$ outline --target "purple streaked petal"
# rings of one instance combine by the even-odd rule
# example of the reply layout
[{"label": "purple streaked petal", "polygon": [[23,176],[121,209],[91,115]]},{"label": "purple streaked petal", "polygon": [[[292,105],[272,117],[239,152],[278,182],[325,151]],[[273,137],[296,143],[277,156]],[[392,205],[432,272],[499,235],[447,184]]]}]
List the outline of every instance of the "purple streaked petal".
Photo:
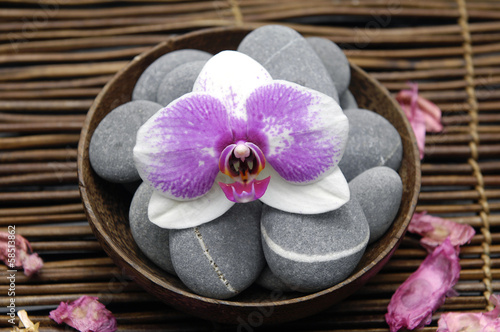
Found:
[{"label": "purple streaked petal", "polygon": [[[207,194],[195,200],[187,201],[182,201],[170,199],[155,191],[150,200],[148,208],[148,214],[150,221],[162,228],[175,229],[180,229],[194,227],[209,222],[222,215],[235,204],[228,200],[218,185],[214,184]],[[220,176],[216,179],[223,180]]]},{"label": "purple streaked petal", "polygon": [[219,182],[219,185],[223,191],[226,196],[228,200],[238,203],[245,203],[253,201],[261,198],[264,194],[267,188],[271,178],[268,177],[262,180],[255,180],[244,184],[237,182],[230,184]]},{"label": "purple streaked petal", "polygon": [[327,212],[337,209],[344,204],[350,199],[350,193],[348,184],[339,167],[335,167],[333,172],[319,181],[313,183],[302,185],[297,185],[286,181],[278,175],[274,169],[268,164],[265,169],[261,172],[261,176],[271,176],[271,180],[265,193],[260,199],[263,203],[280,210],[293,213],[306,214],[314,214]]},{"label": "purple streaked petal", "polygon": [[293,83],[282,81],[273,81],[256,89],[247,99],[246,106],[248,117],[248,127],[265,136],[268,142],[257,142],[265,154],[267,160],[281,177],[288,181],[298,184],[305,184],[316,180],[331,173],[342,157],[347,140],[348,130],[348,121],[337,102],[329,96]]},{"label": "purple streaked petal", "polygon": [[218,161],[221,150],[221,142],[231,141],[231,133],[228,122],[228,116],[224,107],[219,100],[206,94],[198,93],[190,93],[176,100],[158,112],[139,129],[134,150],[134,159],[141,178],[168,197],[175,199],[184,200],[194,199],[203,195],[209,191],[213,184],[218,173]]},{"label": "purple streaked petal", "polygon": [[233,51],[223,51],[212,57],[206,64],[199,75],[193,87],[193,91],[198,92],[205,92],[223,101],[224,105],[230,114],[232,118],[236,119],[246,120],[246,113],[243,107],[245,101],[249,94],[259,86],[264,84],[272,80],[270,74],[257,62],[245,54]]}]

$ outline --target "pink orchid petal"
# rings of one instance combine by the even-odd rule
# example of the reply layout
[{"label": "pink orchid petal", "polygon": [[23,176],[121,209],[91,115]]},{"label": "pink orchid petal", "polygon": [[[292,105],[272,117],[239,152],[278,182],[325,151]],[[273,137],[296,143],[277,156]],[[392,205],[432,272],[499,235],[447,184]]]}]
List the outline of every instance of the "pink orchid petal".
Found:
[{"label": "pink orchid petal", "polygon": [[150,184],[168,198],[179,200],[191,200],[205,195],[213,185],[218,172],[218,159],[222,150],[232,138],[226,110],[219,100],[209,95],[201,93],[189,93],[177,99],[151,117],[138,131],[134,153],[135,164],[142,179]]},{"label": "pink orchid petal", "polygon": [[99,302],[97,297],[93,297],[85,295],[70,303],[61,302],[58,308],[50,312],[49,317],[58,323],[58,324],[65,323],[81,332],[113,332],[117,330],[117,325],[116,320],[112,314],[103,304]]},{"label": "pink orchid petal", "polygon": [[459,279],[460,269],[459,259],[455,249],[448,238],[434,251],[428,255],[421,265],[396,291],[392,297],[388,307],[388,311],[386,315],[386,320],[390,327],[391,332],[395,332],[402,328],[412,329],[422,327],[430,323],[432,319],[432,313],[444,303],[446,295],[452,293],[452,288]]},{"label": "pink orchid petal", "polygon": [[438,322],[438,327],[437,332],[448,332],[471,331],[487,332],[488,331],[500,331],[500,318],[497,317],[500,315],[500,308],[499,304],[500,296],[495,294],[491,294],[490,301],[497,306],[492,311],[484,313],[465,313],[453,312],[442,314]]},{"label": "pink orchid petal", "polygon": [[[43,266],[43,261],[37,254],[32,252],[31,245],[27,239],[20,235],[15,234],[10,234],[6,232],[0,232],[0,259],[11,269],[23,267],[24,273],[28,277],[38,272]],[[15,257],[11,257],[14,253]]]},{"label": "pink orchid petal", "polygon": [[263,143],[260,147],[264,153],[268,162],[283,179],[292,183],[305,184],[319,180],[331,174],[342,157],[347,142],[349,126],[347,118],[336,101],[330,97],[321,93],[290,82],[275,80],[255,89],[246,102],[246,107],[248,115],[248,128],[264,135]]},{"label": "pink orchid petal", "polygon": [[452,221],[435,216],[429,215],[425,212],[414,214],[407,231],[421,235],[422,237],[420,241],[422,245],[429,250],[432,250],[443,242],[449,236],[452,245],[456,247],[469,243],[475,233],[475,231],[470,225],[457,223]]},{"label": "pink orchid petal", "polygon": [[397,94],[396,99],[399,102],[409,121],[415,134],[420,153],[420,158],[423,159],[425,146],[425,136],[426,132],[440,132],[444,129],[441,123],[441,111],[437,105],[426,99],[418,95],[418,88],[417,84],[410,84],[412,90],[402,90]]}]

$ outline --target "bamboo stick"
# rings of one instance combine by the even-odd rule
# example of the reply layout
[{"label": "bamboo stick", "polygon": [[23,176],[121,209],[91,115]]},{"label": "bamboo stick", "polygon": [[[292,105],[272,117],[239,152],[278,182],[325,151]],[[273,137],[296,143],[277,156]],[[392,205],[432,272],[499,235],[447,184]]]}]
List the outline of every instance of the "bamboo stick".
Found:
[{"label": "bamboo stick", "polygon": [[56,251],[84,251],[101,252],[102,249],[98,242],[89,240],[90,241],[60,241],[38,242],[34,242],[30,244],[35,252]]},{"label": "bamboo stick", "polygon": [[[16,227],[16,233],[23,236],[27,238],[31,237],[42,238],[51,238],[58,239],[56,238],[74,237],[78,236],[82,237],[93,236],[93,233],[89,225],[85,225],[77,226],[73,225],[69,226],[56,225],[58,226],[26,226]],[[7,228],[1,230],[6,232]]]},{"label": "bamboo stick", "polygon": [[44,265],[45,268],[53,268],[51,269],[60,268],[70,267],[99,266],[114,266],[113,261],[108,257],[104,257],[100,258],[94,258],[67,260],[61,261],[57,261],[45,262]]},{"label": "bamboo stick", "polygon": [[59,132],[80,132],[82,127],[82,123],[78,122],[56,122],[58,123],[50,122],[36,122],[34,123],[0,123],[0,132],[23,133],[29,133],[52,132],[52,133]]},{"label": "bamboo stick", "polygon": [[0,81],[14,81],[43,78],[65,77],[86,76],[93,76],[110,74],[114,74],[128,64],[128,61],[109,61],[111,62],[99,63],[93,63],[53,65],[46,65],[32,66],[25,68],[6,69],[0,70]]},{"label": "bamboo stick", "polygon": [[100,75],[102,76],[88,77],[90,78],[67,79],[63,80],[51,81],[45,80],[41,82],[12,82],[4,83],[0,82],[0,91],[17,91],[51,89],[68,89],[73,88],[96,87],[101,87],[107,83],[114,75]]},{"label": "bamboo stick", "polygon": [[[118,289],[122,292],[128,293],[133,292],[140,292],[142,289],[137,284],[129,282],[122,282],[115,280],[111,280],[108,282],[92,282],[94,283],[87,282],[65,283],[53,284],[31,285],[20,285],[16,287],[16,299],[19,295],[23,296],[44,295],[53,295],[81,293],[96,293],[109,292]],[[0,287],[4,293],[7,293],[8,286]]]},{"label": "bamboo stick", "polygon": [[0,151],[0,162],[5,163],[9,162],[36,161],[76,161],[77,157],[77,149],[67,148],[65,149],[54,149],[32,150],[18,151],[6,152]]},{"label": "bamboo stick", "polygon": [[83,50],[91,48],[129,46],[153,46],[167,39],[172,35],[168,34],[161,35],[156,34],[154,35],[120,36],[100,37],[61,39],[43,41],[15,40],[7,44],[0,45],[0,54],[16,54],[28,52],[47,52],[66,51]]},{"label": "bamboo stick", "polygon": [[[41,215],[47,215],[71,213],[82,213],[83,209],[82,202],[74,204],[55,205],[43,206],[27,206],[12,208],[0,208],[0,217],[26,216]],[[29,198],[33,201],[50,201],[54,199],[58,201],[63,200],[75,200],[75,197],[69,197],[60,193],[54,197],[46,198],[52,193],[49,191],[43,192],[41,191],[31,195],[26,195],[23,193],[19,193],[20,202],[24,202],[23,197]],[[0,201],[3,202],[10,195],[2,195],[5,193],[0,193]]]},{"label": "bamboo stick", "polygon": [[78,177],[76,171],[60,171],[54,170],[50,172],[27,174],[16,175],[2,176],[0,178],[0,187],[14,186],[31,185],[44,185],[55,184],[76,183]]},{"label": "bamboo stick", "polygon": [[18,112],[19,111],[24,112],[29,111],[33,111],[37,112],[42,111],[85,111],[85,112],[89,109],[93,102],[93,99],[85,99],[83,100],[50,100],[8,101],[0,101],[0,111]]},{"label": "bamboo stick", "polygon": [[0,111],[0,123],[4,122],[7,123],[20,123],[47,122],[51,122],[51,121],[64,123],[69,122],[76,122],[83,123],[85,116],[83,115],[33,115],[17,114],[1,113]]},{"label": "bamboo stick", "polygon": [[95,52],[61,53],[41,53],[19,54],[0,55],[0,63],[6,64],[9,63],[43,63],[48,62],[53,63],[76,62],[98,61],[99,60],[129,59],[152,48],[150,47],[134,47],[118,50],[107,50]]},{"label": "bamboo stick", "polygon": [[[433,176],[431,175],[422,176],[422,186],[435,186],[448,185],[453,186],[455,185],[474,186],[478,184],[475,176],[455,175],[437,175]],[[485,186],[496,186],[500,185],[500,175],[485,175],[483,178]]]},{"label": "bamboo stick", "polygon": [[4,175],[30,173],[56,172],[67,171],[76,171],[77,167],[76,162],[50,162],[48,163],[18,163],[0,164],[0,175]]},{"label": "bamboo stick", "polygon": [[[90,97],[95,98],[102,88],[76,88],[74,89],[45,90],[11,91],[4,92],[0,91],[0,99],[19,99],[23,100],[32,99],[42,99],[65,98],[79,98]],[[88,107],[85,109],[84,110],[88,109]]]},{"label": "bamboo stick", "polygon": [[45,135],[35,135],[16,137],[0,137],[0,150],[8,150],[26,148],[42,147],[55,146],[61,146],[78,143],[80,135],[74,134],[47,134]]},{"label": "bamboo stick", "polygon": [[[463,190],[461,191],[454,191],[432,192],[420,192],[419,197],[419,201],[426,201],[449,200],[478,200],[482,196],[475,190]],[[485,195],[490,199],[495,199],[500,198],[500,190],[485,190]]]},{"label": "bamboo stick", "polygon": [[[86,266],[82,267],[57,268],[55,269],[42,268],[35,276],[28,277],[21,273],[17,273],[16,278],[16,285],[29,284],[33,284],[35,285],[44,283],[51,284],[49,283],[72,282],[79,282],[83,281],[87,282],[102,281],[109,281],[118,277],[122,278],[123,276],[120,269],[116,267],[90,266]],[[5,285],[10,283],[5,276],[8,272],[6,271],[0,271],[0,285]],[[33,248],[35,252],[39,251]]]},{"label": "bamboo stick", "polygon": [[[59,305],[61,302],[74,301],[84,295],[99,297],[103,297],[107,294],[99,293],[91,293],[83,292],[85,293],[69,294],[62,294],[40,295],[30,296],[26,295],[16,296],[16,305],[21,306],[53,305]],[[130,292],[124,293],[109,294],[107,297],[111,298],[114,303],[129,303],[133,302],[143,303],[158,302],[159,300],[144,292]],[[9,298],[3,296],[0,300],[0,305],[5,306],[9,305]]]},{"label": "bamboo stick", "polygon": [[[445,174],[449,173],[454,174],[465,174],[463,173],[469,174],[473,172],[472,166],[466,163],[458,164],[447,163],[445,164],[441,164],[421,163],[421,169],[422,173],[427,174]],[[500,161],[479,161],[478,164],[482,173],[486,173],[495,172],[500,170]]]},{"label": "bamboo stick", "polygon": [[20,225],[35,224],[61,223],[80,221],[85,221],[86,217],[84,213],[67,213],[65,214],[34,215],[22,216],[10,216],[0,217],[0,226]]}]

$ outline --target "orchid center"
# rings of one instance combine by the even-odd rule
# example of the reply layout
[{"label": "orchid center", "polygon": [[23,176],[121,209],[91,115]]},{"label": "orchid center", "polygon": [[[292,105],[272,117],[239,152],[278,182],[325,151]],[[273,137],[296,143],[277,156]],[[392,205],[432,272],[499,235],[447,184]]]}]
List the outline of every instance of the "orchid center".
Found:
[{"label": "orchid center", "polygon": [[224,149],[219,159],[219,168],[222,173],[227,175],[232,178],[235,182],[231,184],[219,183],[227,198],[231,201],[241,203],[249,202],[258,199],[264,195],[271,177],[261,180],[256,179],[259,174],[265,167],[265,159],[264,155],[259,147],[251,142],[240,141],[235,144],[231,144]]}]

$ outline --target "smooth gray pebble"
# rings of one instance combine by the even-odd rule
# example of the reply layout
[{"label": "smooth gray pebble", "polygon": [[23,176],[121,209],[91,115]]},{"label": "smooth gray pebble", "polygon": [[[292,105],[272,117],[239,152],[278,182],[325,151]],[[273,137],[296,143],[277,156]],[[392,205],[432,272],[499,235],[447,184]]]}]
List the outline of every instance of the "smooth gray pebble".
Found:
[{"label": "smooth gray pebble", "polygon": [[402,181],[398,173],[392,169],[384,166],[375,167],[365,171],[349,182],[349,186],[352,197],[356,198],[360,204],[370,227],[370,238],[369,243],[376,241],[390,228],[398,212],[402,197],[403,189]]},{"label": "smooth gray pebble", "polygon": [[164,270],[174,275],[175,273],[170,256],[169,241],[169,229],[162,228],[152,223],[148,217],[148,205],[154,189],[146,183],[142,183],[137,190],[133,197],[129,211],[129,222],[132,235],[136,243],[142,252],[154,263]]},{"label": "smooth gray pebble", "polygon": [[204,51],[192,49],[182,49],[180,50],[172,51],[158,58],[146,68],[139,78],[134,88],[132,95],[132,100],[145,100],[156,101],[158,87],[166,75],[172,70],[185,63],[193,61],[207,61],[212,55],[209,53]]},{"label": "smooth gray pebble", "polygon": [[159,85],[156,98],[159,104],[166,106],[173,101],[187,93],[192,92],[193,86],[199,74],[206,63],[206,61],[194,61],[183,64],[169,72]]},{"label": "smooth gray pebble", "polygon": [[265,261],[262,249],[260,234],[260,222],[262,203],[257,201],[249,203],[236,204],[222,216],[212,221],[193,228],[170,230],[170,250],[173,264],[177,274],[183,283],[195,293],[212,298],[225,299],[235,296],[255,282],[265,265]]},{"label": "smooth gray pebble", "polygon": [[353,271],[359,262],[366,248],[369,238],[369,227],[361,207],[356,199],[351,199],[345,204],[336,210],[321,214],[309,215],[292,214],[272,208],[264,205],[261,225],[262,239],[266,260],[271,271],[287,285],[299,291],[306,292],[318,291],[332,286],[346,279]]},{"label": "smooth gray pebble", "polygon": [[372,111],[363,109],[348,109],[343,112],[347,117],[349,121],[349,133],[348,140],[344,154],[342,158],[338,164],[348,182],[366,170],[378,166],[386,166],[395,170],[399,169],[402,160],[403,148],[401,138],[398,132],[392,124],[382,116]]},{"label": "smooth gray pebble", "polygon": [[150,101],[140,100],[126,103],[114,109],[101,121],[92,135],[89,147],[89,158],[93,169],[99,176],[111,182],[118,183],[126,183],[138,181],[140,178],[133,159],[133,151],[136,141],[136,134],[140,127],[153,115],[163,107],[161,105]]},{"label": "smooth gray pebble", "polygon": [[256,29],[250,33],[243,39],[238,47],[238,51],[248,55],[257,61],[269,72],[273,79],[290,81],[323,93],[333,98],[338,102],[339,96],[334,83],[323,63],[317,54],[302,35],[290,28],[279,25],[268,25]]}]

